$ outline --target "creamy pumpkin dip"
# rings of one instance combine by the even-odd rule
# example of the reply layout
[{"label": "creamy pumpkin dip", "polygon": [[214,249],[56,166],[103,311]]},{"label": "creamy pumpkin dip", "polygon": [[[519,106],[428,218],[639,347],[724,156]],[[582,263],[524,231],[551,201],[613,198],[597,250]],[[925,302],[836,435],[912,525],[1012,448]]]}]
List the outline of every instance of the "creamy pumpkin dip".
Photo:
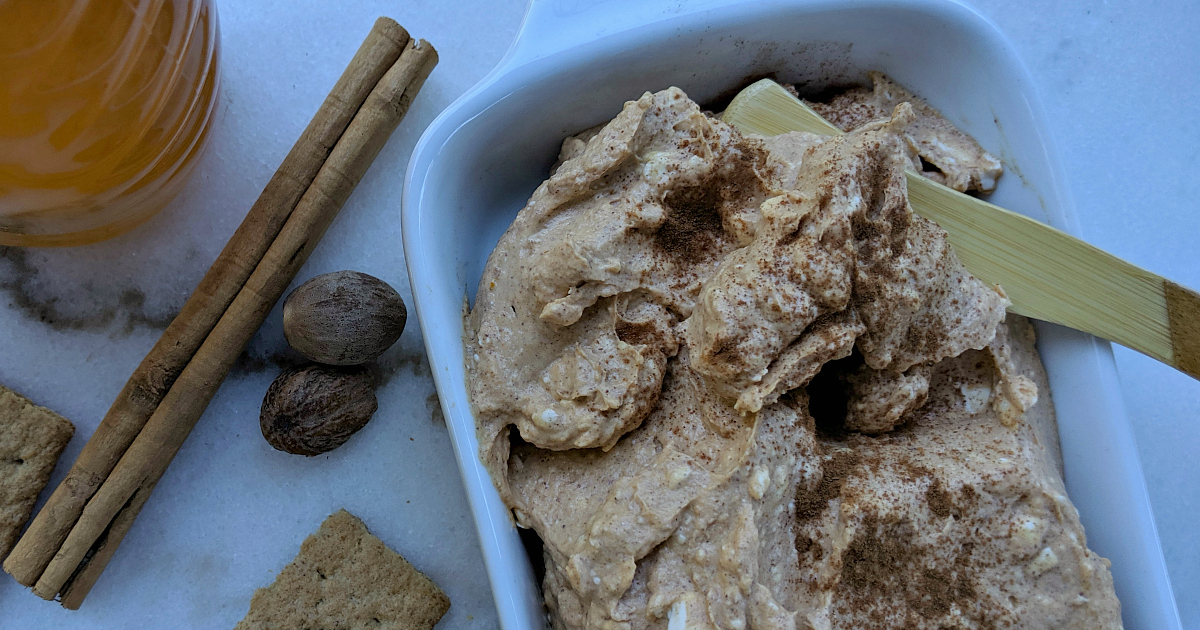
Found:
[{"label": "creamy pumpkin dip", "polygon": [[849,134],[829,139],[802,133],[750,138],[705,113],[677,88],[642,95],[605,126],[565,140],[559,164],[518,215],[489,258],[468,323],[467,370],[483,460],[519,526],[533,529],[544,543],[544,593],[552,626],[560,629],[1117,628],[1121,625],[1107,561],[1087,549],[1083,529],[1063,487],[1055,420],[1029,322],[1006,314],[1005,293],[974,278],[959,264],[940,227],[910,212],[903,170],[922,170],[958,190],[991,190],[1000,164],[928,106],[885,77],[874,76],[874,89],[850,91],[819,107]]}]

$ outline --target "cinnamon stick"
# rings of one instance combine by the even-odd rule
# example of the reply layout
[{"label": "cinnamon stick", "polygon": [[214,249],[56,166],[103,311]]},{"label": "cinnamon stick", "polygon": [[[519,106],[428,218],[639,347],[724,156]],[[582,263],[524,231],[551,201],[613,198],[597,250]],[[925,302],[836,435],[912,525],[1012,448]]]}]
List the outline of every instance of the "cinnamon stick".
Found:
[{"label": "cinnamon stick", "polygon": [[65,605],[77,607],[92,587],[153,489],[236,360],[306,260],[350,194],[401,119],[437,61],[437,53],[427,41],[410,42],[398,60],[374,88],[253,273],[168,392],[136,438],[82,512],[79,519],[35,585],[34,592],[48,600],[63,592]]},{"label": "cinnamon stick", "polygon": [[85,505],[116,465],[261,260],[340,137],[375,85],[394,64],[409,40],[408,33],[393,20],[381,16],[245,218],[171,325],[137,368],[68,472],[6,559],[2,568],[26,586],[34,585],[78,519]]}]

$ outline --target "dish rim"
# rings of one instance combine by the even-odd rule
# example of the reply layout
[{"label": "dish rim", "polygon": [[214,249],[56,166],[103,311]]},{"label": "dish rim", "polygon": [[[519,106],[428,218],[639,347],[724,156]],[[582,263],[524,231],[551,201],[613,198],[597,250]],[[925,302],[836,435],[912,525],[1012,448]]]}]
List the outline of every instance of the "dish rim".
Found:
[{"label": "dish rim", "polygon": [[[595,39],[576,42],[558,50],[541,49],[534,41],[547,27],[546,10],[556,0],[533,0],[518,38],[497,67],[441,113],[421,136],[408,163],[402,205],[403,244],[417,316],[480,540],[503,628],[532,627],[530,605],[541,616],[541,588],[533,582],[534,601],[513,582],[532,577],[528,559],[513,532],[512,521],[497,494],[479,459],[474,425],[464,388],[452,387],[451,367],[463,372],[463,366],[440,356],[449,336],[462,352],[460,335],[447,335],[442,324],[423,316],[423,304],[440,291],[453,293],[456,300],[465,299],[459,286],[435,288],[426,280],[432,273],[432,264],[422,234],[425,186],[445,143],[453,137],[457,129],[521,86],[521,76],[537,73],[538,69],[572,67],[598,53],[622,50],[631,40],[664,38],[678,29],[706,24],[719,27],[720,19],[706,21],[707,13],[721,19],[756,14],[764,16],[777,7],[816,13],[841,9],[903,9],[952,22],[979,37],[1025,84],[1030,117],[1044,153],[1051,190],[1041,192],[1053,195],[1055,226],[1078,235],[1079,223],[1056,146],[1045,125],[1046,115],[1024,64],[999,29],[975,10],[953,0],[820,0],[800,3],[700,2],[701,7],[641,24],[628,24],[611,33],[590,33]],[[1135,447],[1131,445],[1136,478],[1131,482],[1140,488],[1140,504],[1132,507],[1142,519],[1143,534],[1151,535],[1158,558],[1151,558],[1152,574],[1147,576],[1163,600],[1163,617],[1171,628],[1181,627]],[[1132,440],[1132,433],[1116,382],[1116,372],[1110,344],[1081,334],[1079,351],[1092,356],[1100,373],[1096,386],[1106,394],[1099,406]],[[464,414],[470,425],[465,435],[460,426]],[[562,35],[551,39],[550,48],[563,41]],[[1039,324],[1039,334],[1050,325]],[[1127,464],[1130,453],[1122,453]]]}]

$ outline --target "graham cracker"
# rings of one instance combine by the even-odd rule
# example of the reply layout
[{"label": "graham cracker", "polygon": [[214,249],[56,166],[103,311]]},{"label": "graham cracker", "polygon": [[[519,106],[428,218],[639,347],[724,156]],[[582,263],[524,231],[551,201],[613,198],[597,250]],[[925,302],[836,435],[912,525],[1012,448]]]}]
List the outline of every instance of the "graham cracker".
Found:
[{"label": "graham cracker", "polygon": [[296,558],[284,568],[271,585],[255,592],[247,615],[234,630],[352,630],[362,628],[385,630],[430,630],[448,609],[451,601],[432,581],[368,531],[362,521],[343,509],[327,518],[317,531],[304,541]]},{"label": "graham cracker", "polygon": [[56,413],[34,404],[22,396],[0,385],[0,560],[6,558],[17,540],[22,527],[30,516],[39,494],[46,485],[59,458],[75,431],[74,425]]}]

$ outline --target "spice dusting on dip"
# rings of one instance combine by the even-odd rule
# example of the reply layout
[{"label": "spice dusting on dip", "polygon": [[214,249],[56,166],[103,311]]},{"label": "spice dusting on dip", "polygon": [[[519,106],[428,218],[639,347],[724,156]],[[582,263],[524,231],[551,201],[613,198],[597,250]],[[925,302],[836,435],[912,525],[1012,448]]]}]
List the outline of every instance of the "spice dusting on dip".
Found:
[{"label": "spice dusting on dip", "polygon": [[1027,320],[1005,314],[1005,293],[972,277],[959,263],[939,226],[911,213],[903,170],[915,169],[959,189],[986,193],[1000,175],[999,162],[932,109],[886,77],[874,75],[874,89],[850,91],[822,105],[823,113],[851,133],[836,139],[795,132],[769,138],[746,136],[706,114],[676,87],[630,100],[612,122],[564,141],[558,166],[521,211],[488,260],[468,323],[467,370],[483,460],[519,525],[534,530],[544,543],[546,605],[556,629],[1053,628],[1120,628],[1121,622],[1107,561],[1087,549],[1083,529],[1063,487],[1057,433],[1046,380]]}]

